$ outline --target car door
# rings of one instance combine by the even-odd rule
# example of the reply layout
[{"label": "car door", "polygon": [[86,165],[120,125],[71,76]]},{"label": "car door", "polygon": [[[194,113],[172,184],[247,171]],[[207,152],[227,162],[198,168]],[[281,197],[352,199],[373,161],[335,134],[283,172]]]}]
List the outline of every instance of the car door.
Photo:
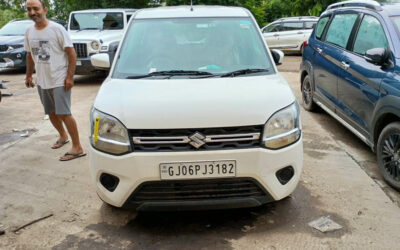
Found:
[{"label": "car door", "polygon": [[380,96],[380,84],[387,70],[377,65],[367,62],[363,57],[366,51],[375,48],[389,48],[387,36],[381,23],[378,18],[368,14],[364,14],[362,18],[356,35],[354,39],[354,43],[351,47],[351,52],[346,53],[341,62],[341,66],[343,70],[341,70],[338,79],[338,95],[339,101],[338,110],[338,115],[342,117],[360,132],[367,137],[369,131],[375,106]]},{"label": "car door", "polygon": [[279,45],[279,37],[281,29],[281,24],[279,23],[273,23],[275,24],[271,24],[263,28],[262,33],[264,38],[267,43],[269,48],[277,48]]},{"label": "car door", "polygon": [[303,22],[302,21],[298,21],[294,22],[292,21],[290,22],[283,22],[281,26],[282,30],[279,35],[279,48],[283,49],[284,51],[285,49],[292,50],[296,50],[296,49],[300,50],[300,46],[304,40]]},{"label": "car door", "polygon": [[[320,99],[327,106],[332,110],[335,110],[338,103],[337,94],[337,84],[339,71],[341,70],[340,64],[356,20],[359,14],[355,13],[337,13],[331,19],[327,31],[324,32],[324,37],[322,37],[323,42],[314,45],[315,57],[314,64],[314,77],[316,97]],[[318,30],[321,22],[327,22],[327,16],[320,19],[318,24],[316,33],[321,32]]]}]

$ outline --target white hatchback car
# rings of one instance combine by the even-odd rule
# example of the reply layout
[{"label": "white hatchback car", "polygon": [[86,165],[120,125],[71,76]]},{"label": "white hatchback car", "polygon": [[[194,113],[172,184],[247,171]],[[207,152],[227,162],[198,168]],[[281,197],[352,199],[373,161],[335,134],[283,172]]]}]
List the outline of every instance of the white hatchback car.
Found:
[{"label": "white hatchback car", "polygon": [[[298,183],[302,169],[303,153],[299,106],[285,79],[279,74],[254,18],[248,10],[235,7],[181,6],[139,10],[133,15],[118,51],[109,75],[102,85],[95,100],[91,114],[91,141],[90,168],[97,186],[97,192],[103,201],[117,207],[133,207],[139,210],[190,209],[220,209],[257,206],[284,198],[293,192]],[[108,65],[107,57],[100,54],[92,57],[92,62],[100,66]],[[275,59],[284,56],[277,53]]]},{"label": "white hatchback car", "polygon": [[282,18],[275,21],[266,26],[262,30],[263,36],[267,43],[270,49],[280,49],[286,52],[298,52],[302,54],[304,49],[303,44],[310,36],[318,20],[318,17],[308,16],[303,16],[301,17],[296,17]]}]

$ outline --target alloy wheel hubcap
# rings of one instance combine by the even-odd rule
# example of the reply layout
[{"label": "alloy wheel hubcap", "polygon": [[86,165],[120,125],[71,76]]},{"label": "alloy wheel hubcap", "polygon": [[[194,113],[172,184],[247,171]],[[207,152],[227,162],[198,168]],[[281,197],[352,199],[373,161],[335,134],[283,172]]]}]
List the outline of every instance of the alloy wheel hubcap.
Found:
[{"label": "alloy wheel hubcap", "polygon": [[312,96],[310,83],[308,81],[304,83],[303,88],[303,97],[306,104],[312,103],[311,102],[311,100]]},{"label": "alloy wheel hubcap", "polygon": [[382,159],[384,167],[386,171],[393,179],[398,180],[400,179],[400,134],[390,134],[384,141],[382,151]]}]

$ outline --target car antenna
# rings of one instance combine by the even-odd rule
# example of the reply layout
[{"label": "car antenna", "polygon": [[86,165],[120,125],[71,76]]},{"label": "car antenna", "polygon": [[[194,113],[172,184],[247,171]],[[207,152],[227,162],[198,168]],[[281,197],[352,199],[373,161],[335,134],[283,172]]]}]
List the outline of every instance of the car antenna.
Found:
[{"label": "car antenna", "polygon": [[191,0],[191,9],[189,10],[193,11],[193,0]]}]

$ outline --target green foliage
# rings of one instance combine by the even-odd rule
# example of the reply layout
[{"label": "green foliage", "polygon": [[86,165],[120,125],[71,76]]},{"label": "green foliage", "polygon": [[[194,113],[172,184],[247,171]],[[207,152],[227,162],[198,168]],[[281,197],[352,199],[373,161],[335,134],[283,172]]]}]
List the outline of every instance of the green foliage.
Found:
[{"label": "green foliage", "polygon": [[[279,18],[293,16],[308,15],[319,16],[321,13],[328,5],[340,1],[338,0],[193,0],[193,4],[198,5],[214,5],[237,6],[241,6],[250,10],[261,27]],[[189,5],[191,0],[165,0],[167,5],[171,6],[176,5]]]},{"label": "green foliage", "polygon": [[[193,4],[198,5],[214,5],[237,6],[241,6],[250,10],[261,27],[270,22],[282,17],[308,15],[319,16],[324,9],[330,4],[337,2],[339,0],[193,0]],[[190,5],[190,0],[120,0],[118,1],[112,0],[46,0],[45,1],[49,9],[48,17],[67,21],[70,12],[75,10],[103,8],[142,8],[155,6],[159,5],[159,1],[164,1],[168,6],[179,5]],[[26,11],[25,6],[26,0],[0,0],[0,28],[11,19],[26,17]]]},{"label": "green foliage", "polygon": [[76,0],[53,0],[53,15],[58,18],[62,20],[67,20],[70,12],[76,10],[90,9],[109,8],[144,8],[149,6],[150,0],[121,0],[117,1],[109,0],[92,0],[88,1]]}]

